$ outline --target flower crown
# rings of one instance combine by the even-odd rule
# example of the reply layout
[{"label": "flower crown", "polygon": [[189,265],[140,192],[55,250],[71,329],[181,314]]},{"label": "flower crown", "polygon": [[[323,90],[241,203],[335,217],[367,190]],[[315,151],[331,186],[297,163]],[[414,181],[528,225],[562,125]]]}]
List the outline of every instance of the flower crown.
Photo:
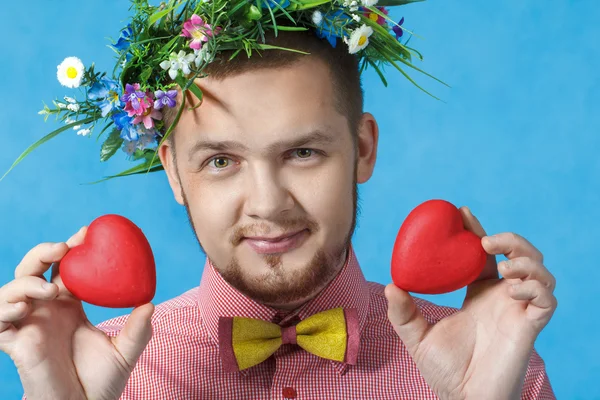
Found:
[{"label": "flower crown", "polygon": [[[342,39],[351,54],[356,54],[362,72],[369,67],[373,68],[387,87],[383,71],[383,65],[391,65],[423,91],[401,66],[409,67],[443,83],[412,64],[413,55],[422,60],[420,53],[407,45],[410,37],[402,44],[405,31],[412,35],[402,26],[404,18],[396,23],[389,18],[387,7],[403,5],[424,0],[170,0],[157,6],[148,5],[148,0],[132,0],[133,17],[127,27],[121,31],[118,41],[110,46],[117,53],[115,68],[110,76],[104,72],[96,72],[93,64],[87,68],[78,57],[68,57],[57,67],[57,77],[61,84],[72,89],[81,88],[84,96],[80,100],[67,96],[62,100],[53,100],[54,108],[46,106],[39,113],[46,118],[53,114],[66,125],[48,134],[24,151],[2,178],[39,145],[70,129],[74,129],[78,135],[104,137],[100,153],[100,161],[107,161],[121,148],[131,161],[140,161],[136,166],[106,179],[162,170],[162,166],[157,155],[157,149],[173,130],[186,104],[186,91],[191,92],[201,103],[203,91],[193,82],[196,78],[204,76],[203,70],[222,51],[233,51],[233,58],[243,51],[249,57],[256,51],[279,50],[298,51],[264,44],[265,31],[305,31],[310,29],[336,47],[338,38]],[[171,108],[177,109],[175,118],[168,126],[163,120],[164,111]],[[176,103],[179,88],[183,93],[181,104]],[[285,26],[277,23],[283,19],[290,20]]]}]

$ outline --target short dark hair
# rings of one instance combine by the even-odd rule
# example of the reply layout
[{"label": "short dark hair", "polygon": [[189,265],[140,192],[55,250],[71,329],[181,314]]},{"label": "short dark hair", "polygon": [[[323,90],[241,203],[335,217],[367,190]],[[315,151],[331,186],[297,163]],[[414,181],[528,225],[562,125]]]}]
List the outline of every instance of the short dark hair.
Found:
[{"label": "short dark hair", "polygon": [[[245,52],[241,52],[230,60],[233,51],[225,51],[220,53],[215,60],[204,68],[204,72],[214,79],[222,79],[253,70],[285,67],[297,62],[303,57],[316,57],[328,66],[333,86],[337,111],[347,117],[349,128],[354,139],[358,134],[358,126],[363,112],[364,98],[359,68],[359,61],[357,56],[349,53],[347,46],[339,37],[335,49],[327,40],[317,37],[313,30],[306,31],[279,31],[276,37],[272,31],[265,34],[265,43],[270,45],[299,50],[311,55],[302,54],[284,50],[264,50],[257,54],[253,51],[252,56],[248,58]],[[164,117],[165,129],[170,125],[176,114],[177,108],[166,110]],[[173,131],[167,139],[173,148]]]}]

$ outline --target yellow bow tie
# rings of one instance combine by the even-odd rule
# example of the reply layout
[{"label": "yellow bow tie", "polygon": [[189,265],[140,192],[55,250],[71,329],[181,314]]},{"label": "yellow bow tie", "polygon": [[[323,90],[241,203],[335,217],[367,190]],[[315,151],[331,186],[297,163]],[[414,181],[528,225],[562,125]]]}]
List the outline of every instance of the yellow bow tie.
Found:
[{"label": "yellow bow tie", "polygon": [[283,328],[271,322],[256,319],[240,317],[219,317],[219,346],[224,369],[229,372],[247,369],[266,360],[283,344],[297,344],[305,350],[320,357],[355,365],[357,356],[359,341],[359,323],[356,309],[335,308],[312,315],[294,326]]}]

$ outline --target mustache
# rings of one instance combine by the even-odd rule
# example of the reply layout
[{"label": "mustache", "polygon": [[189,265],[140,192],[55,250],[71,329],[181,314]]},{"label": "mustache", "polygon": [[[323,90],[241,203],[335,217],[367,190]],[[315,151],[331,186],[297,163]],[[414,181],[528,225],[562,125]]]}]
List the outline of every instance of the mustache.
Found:
[{"label": "mustache", "polygon": [[287,219],[278,221],[277,224],[273,225],[262,223],[242,226],[235,229],[230,238],[230,242],[235,246],[239,244],[244,237],[251,236],[257,236],[268,235],[272,232],[291,232],[303,229],[307,229],[311,232],[317,232],[319,228],[318,224],[314,221],[307,218],[295,218],[291,219]]}]

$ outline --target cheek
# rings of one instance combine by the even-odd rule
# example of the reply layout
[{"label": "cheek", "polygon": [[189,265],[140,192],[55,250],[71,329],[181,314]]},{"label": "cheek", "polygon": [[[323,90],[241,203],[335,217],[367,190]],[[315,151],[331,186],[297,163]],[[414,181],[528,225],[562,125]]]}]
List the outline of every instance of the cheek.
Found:
[{"label": "cheek", "polygon": [[229,239],[223,236],[227,234],[232,226],[236,224],[236,214],[238,207],[238,195],[233,190],[226,190],[221,186],[204,182],[195,182],[191,181],[187,193],[188,200],[197,235],[202,244],[207,250],[216,246],[223,246],[223,240]]},{"label": "cheek", "polygon": [[345,234],[351,223],[353,208],[353,183],[352,166],[343,161],[330,163],[319,171],[303,179],[301,185],[295,184],[294,195],[308,216],[316,221],[327,235],[335,235],[337,231]]}]

